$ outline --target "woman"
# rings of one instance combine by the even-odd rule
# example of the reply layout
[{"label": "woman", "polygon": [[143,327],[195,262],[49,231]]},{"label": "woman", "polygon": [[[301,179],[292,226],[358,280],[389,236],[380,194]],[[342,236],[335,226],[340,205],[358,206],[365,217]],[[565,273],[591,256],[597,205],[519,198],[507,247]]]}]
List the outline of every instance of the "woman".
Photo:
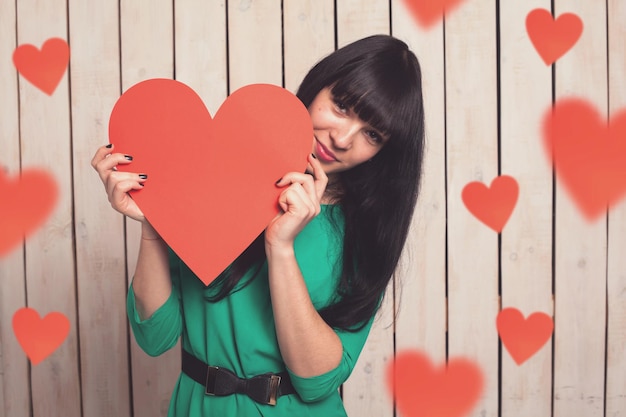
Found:
[{"label": "woman", "polygon": [[308,109],[315,133],[307,173],[289,172],[275,184],[283,189],[278,200],[282,210],[242,255],[207,288],[163,242],[127,193],[150,185],[145,174],[116,172],[115,165],[132,163],[129,156],[113,152],[112,144],[99,149],[91,162],[104,183],[112,207],[143,224],[136,272],[128,295],[128,315],[137,342],[149,355],[158,355],[171,348],[182,334],[183,368],[173,393],[169,416],[346,416],[337,388],[347,379],[365,342],[384,291],[397,264],[407,233],[418,192],[424,137],[420,68],[417,59],[404,43],[390,36],[378,35],[359,40],[331,54],[314,66],[304,79],[297,95]]}]

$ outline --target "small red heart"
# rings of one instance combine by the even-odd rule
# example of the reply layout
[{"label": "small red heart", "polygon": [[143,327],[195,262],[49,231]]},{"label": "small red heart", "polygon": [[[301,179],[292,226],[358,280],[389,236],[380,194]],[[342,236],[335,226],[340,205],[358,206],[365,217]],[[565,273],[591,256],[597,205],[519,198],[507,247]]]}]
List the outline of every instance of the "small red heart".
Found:
[{"label": "small red heart", "polygon": [[535,312],[525,319],[520,311],[514,308],[505,308],[497,315],[497,329],[503,344],[506,348],[516,363],[520,365],[533,355],[550,339],[553,329],[553,321],[551,317],[544,313],[540,312]]},{"label": "small red heart", "polygon": [[518,198],[519,188],[516,180],[510,176],[503,175],[495,178],[492,182],[490,188],[479,182],[473,182],[469,183],[463,188],[462,195],[462,200],[469,211],[478,219],[498,233],[502,231],[512,212],[515,207]]},{"label": "small red heart", "polygon": [[52,94],[61,80],[67,68],[70,54],[69,46],[65,40],[58,38],[50,38],[45,42],[40,50],[33,45],[29,44],[24,44],[17,47],[13,54],[13,61],[16,68],[20,74],[35,86],[48,95]]},{"label": "small red heart", "polygon": [[558,100],[546,114],[544,121],[543,137],[546,150],[553,160],[557,176],[586,218],[591,221],[599,217],[626,195],[626,108],[613,115],[608,124],[590,103],[580,99],[570,98]]},{"label": "small red heart", "polygon": [[41,319],[37,311],[31,308],[22,308],[15,312],[12,322],[14,333],[19,343],[26,354],[30,359],[33,365],[37,365],[55,351],[64,341],[68,335],[70,330],[70,323],[66,316],[58,312],[54,312],[50,313]]},{"label": "small red heart", "polygon": [[387,368],[386,376],[388,388],[397,401],[397,409],[404,417],[459,417],[467,414],[475,405],[483,390],[483,376],[480,368],[471,361],[463,358],[456,358],[450,359],[446,367],[435,368],[426,355],[420,352],[412,350],[406,350],[399,353]]},{"label": "small red heart", "polygon": [[264,229],[279,210],[277,200],[281,190],[274,185],[276,181],[289,171],[305,172],[307,156],[312,151],[313,131],[309,112],[296,96],[277,86],[262,84],[249,85],[234,92],[222,105],[213,119],[196,93],[186,85],[173,80],[155,79],[137,84],[124,93],[113,108],[110,120],[110,139],[118,151],[134,156],[133,162],[117,169],[148,174],[144,189],[132,193],[133,198],[151,223],[177,254],[206,285],[213,281]]},{"label": "small red heart", "polygon": [[444,14],[448,14],[461,4],[465,0],[404,0],[407,7],[420,25],[425,28],[430,27],[439,22],[443,18]]},{"label": "small red heart", "polygon": [[46,171],[35,169],[30,169],[22,171],[21,175],[13,179],[7,177],[5,171],[0,168],[0,257],[6,255],[17,245],[37,230],[49,216],[52,212],[57,200],[57,185],[53,178]]},{"label": "small red heart", "polygon": [[583,22],[576,14],[570,13],[563,13],[555,20],[549,10],[537,8],[527,14],[526,23],[527,32],[532,43],[546,65],[550,65],[560,58],[577,42],[581,35],[583,30]]}]

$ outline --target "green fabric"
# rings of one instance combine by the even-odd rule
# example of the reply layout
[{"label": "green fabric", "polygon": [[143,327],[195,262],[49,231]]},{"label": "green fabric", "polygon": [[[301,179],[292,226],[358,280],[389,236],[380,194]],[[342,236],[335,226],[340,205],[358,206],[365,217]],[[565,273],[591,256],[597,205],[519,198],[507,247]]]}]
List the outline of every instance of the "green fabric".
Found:
[{"label": "green fabric", "polygon": [[[263,266],[258,277],[248,285],[216,303],[207,302],[204,297],[208,290],[174,253],[170,251],[170,263],[173,288],[170,298],[149,318],[141,322],[136,309],[132,285],[129,291],[127,307],[131,326],[138,344],[149,355],[156,356],[173,347],[181,335],[183,348],[205,362],[230,369],[241,377],[250,377],[268,372],[280,372],[286,369],[280,353],[275,330],[268,283],[267,264]],[[343,356],[338,368],[319,376],[303,379],[287,369],[298,394],[279,397],[276,406],[258,404],[245,395],[237,394],[220,397],[205,395],[202,386],[181,373],[174,389],[169,411],[169,417],[247,416],[298,416],[336,417],[347,416],[337,389],[348,378],[362,349],[374,318],[359,332],[336,331],[343,344]],[[319,310],[331,301],[341,269],[341,257],[343,234],[343,220],[339,207],[323,205],[319,215],[310,222],[298,236],[295,242],[296,257],[315,307]]]}]

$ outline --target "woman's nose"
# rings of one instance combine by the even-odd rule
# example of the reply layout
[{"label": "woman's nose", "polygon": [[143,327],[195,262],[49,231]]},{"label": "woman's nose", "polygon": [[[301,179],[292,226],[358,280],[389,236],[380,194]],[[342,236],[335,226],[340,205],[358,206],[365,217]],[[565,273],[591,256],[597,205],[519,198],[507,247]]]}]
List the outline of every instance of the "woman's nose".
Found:
[{"label": "woman's nose", "polygon": [[347,149],[351,147],[354,137],[360,128],[357,123],[347,122],[340,125],[335,129],[331,131],[331,139],[334,146],[338,149]]}]

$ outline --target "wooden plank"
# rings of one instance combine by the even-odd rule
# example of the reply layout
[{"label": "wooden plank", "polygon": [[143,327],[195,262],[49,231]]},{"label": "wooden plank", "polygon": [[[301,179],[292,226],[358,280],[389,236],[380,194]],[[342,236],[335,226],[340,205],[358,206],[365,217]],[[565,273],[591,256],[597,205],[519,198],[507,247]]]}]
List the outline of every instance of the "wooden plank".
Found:
[{"label": "wooden plank", "polygon": [[76,245],[81,377],[83,402],[83,416],[113,415],[122,417],[131,415],[130,392],[130,369],[126,366],[129,362],[125,295],[126,291],[124,246],[119,244],[124,240],[123,217],[111,209],[98,177],[89,163],[96,149],[107,142],[108,117],[120,91],[119,54],[119,12],[117,3],[73,0],[69,3],[72,78],[71,99],[72,123],[72,152],[74,172],[74,207],[76,230],[75,239]]},{"label": "wooden plank", "polygon": [[493,417],[498,416],[498,338],[494,324],[498,311],[498,235],[473,217],[465,207],[461,199],[462,188],[471,181],[479,181],[488,184],[498,175],[497,86],[496,27],[495,0],[477,0],[465,4],[445,19],[447,162],[448,220],[448,351],[450,358],[462,356],[474,361],[482,370],[484,377],[483,394],[470,416]]},{"label": "wooden plank", "polygon": [[[608,336],[607,340],[606,381],[606,417],[626,417],[626,263],[626,259],[623,254],[626,249],[626,200],[611,209],[609,216],[608,264],[607,295],[608,320],[607,327]],[[613,115],[626,109],[626,46],[626,4],[619,0],[608,0],[608,7],[609,87],[609,114]]]},{"label": "wooden plank", "polygon": [[336,12],[337,18],[337,46],[340,47],[366,36],[376,34],[390,34],[390,24],[389,20],[390,12],[390,6],[388,1],[376,0],[343,0],[337,3],[337,8]]},{"label": "wooden plank", "polygon": [[228,2],[228,15],[229,87],[229,94],[245,85],[256,83],[266,83],[283,86],[283,70],[281,18],[282,12],[280,0],[269,0],[261,2],[248,0],[248,1]]},{"label": "wooden plank", "polygon": [[[120,2],[121,34],[122,91],[124,91],[136,83],[149,78],[172,78],[174,66],[173,35],[173,9],[172,2],[168,0],[124,0]],[[180,371],[180,349],[176,347],[157,358],[149,357],[140,349],[131,334],[132,387],[134,415],[159,416],[166,416],[173,388]],[[139,223],[126,219],[127,238],[127,248],[128,276],[132,277],[136,267],[141,229]]]},{"label": "wooden plank", "polygon": [[[24,259],[23,246],[18,246],[10,253],[0,258],[0,415],[6,416],[27,417],[31,415],[28,361],[13,333],[12,318],[15,312],[26,305]],[[11,177],[19,175],[21,166],[18,105],[18,76],[11,59],[0,59],[0,89],[3,93],[0,98],[0,169]],[[0,57],[11,57],[17,45],[16,32],[16,13],[15,2],[0,2]]]},{"label": "wooden plank", "polygon": [[[386,296],[377,318],[373,326],[365,346],[356,364],[351,377],[343,386],[343,400],[348,415],[372,415],[384,417],[393,415],[393,407],[386,394],[386,388],[384,384],[386,367],[393,356],[393,337],[394,303],[393,281],[388,287]],[[357,1],[350,0],[337,3],[337,43],[339,47],[366,36],[378,33],[390,33],[389,20],[389,3],[377,0]]]},{"label": "wooden plank", "polygon": [[[555,221],[555,324],[554,357],[554,417],[561,417],[577,415],[588,417],[604,416],[606,280],[607,233],[605,216],[594,222],[587,222],[561,185],[557,177]],[[555,16],[568,12],[577,14],[584,21],[584,29],[581,37],[575,46],[557,62],[555,91],[557,100],[564,97],[576,96],[590,101],[606,118],[607,110],[607,90],[606,5],[602,2],[581,2],[573,0],[557,0],[554,4]]]},{"label": "wooden plank", "polygon": [[175,73],[176,79],[190,86],[203,100],[213,116],[227,96],[226,16],[225,1],[218,2],[199,0],[177,0],[175,4]]},{"label": "wooden plank", "polygon": [[[26,286],[28,306],[37,310],[42,317],[54,311],[62,312],[70,321],[70,333],[62,345],[47,359],[31,368],[33,404],[33,416],[48,416],[51,410],[63,410],[63,416],[76,417],[81,414],[81,395],[79,381],[77,328],[76,323],[76,295],[74,266],[72,202],[72,179],[70,150],[70,130],[68,76],[67,71],[51,97],[43,93],[21,77],[19,78],[22,167],[37,166],[48,170],[55,178],[59,187],[59,200],[55,210],[40,232],[26,241]],[[27,0],[17,2],[17,38],[19,44],[29,43],[41,47],[44,41],[51,37],[67,38],[67,3],[63,0],[53,0],[45,2]]]},{"label": "wooden plank", "polygon": [[[544,64],[526,34],[525,18],[530,11],[536,8],[550,8],[550,0],[534,0],[529,2],[500,2],[500,9],[501,157],[501,173],[512,176],[517,180],[520,191],[517,204],[502,234],[501,261],[502,308],[515,307],[526,317],[537,311],[553,316],[552,282],[552,170],[540,139],[541,124],[545,112],[552,105],[552,78],[551,67]],[[502,346],[501,413],[502,417],[525,416],[551,416],[552,366],[551,342],[548,342],[541,350],[521,365],[516,364],[504,346]]]},{"label": "wooden plank", "polygon": [[295,1],[284,2],[283,10],[284,20],[284,67],[285,88],[295,93],[304,77],[310,68],[323,57],[334,51],[334,0],[297,0]]},{"label": "wooden plank", "polygon": [[425,112],[426,143],[420,193],[404,253],[396,277],[396,303],[397,307],[396,328],[396,351],[407,349],[416,349],[426,352],[434,363],[443,364],[446,358],[446,262],[445,255],[446,219],[445,170],[445,114],[443,25],[425,30],[417,24],[401,0],[392,0],[392,34],[408,44],[420,61]]}]

